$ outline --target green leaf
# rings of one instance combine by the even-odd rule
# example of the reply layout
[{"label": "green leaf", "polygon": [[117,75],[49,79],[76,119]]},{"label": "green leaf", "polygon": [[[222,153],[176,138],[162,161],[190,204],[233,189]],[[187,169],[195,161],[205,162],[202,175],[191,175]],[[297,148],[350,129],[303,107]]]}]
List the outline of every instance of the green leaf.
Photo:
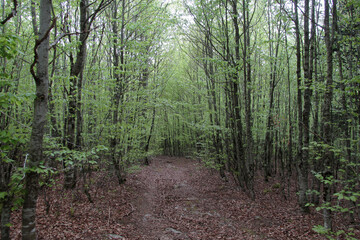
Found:
[{"label": "green leaf", "polygon": [[312,229],[316,232],[320,234],[327,234],[329,231],[330,230],[321,225],[317,225],[312,228]]},{"label": "green leaf", "polygon": [[357,197],[353,195],[349,197],[349,201],[350,200],[354,202],[355,202],[357,201]]},{"label": "green leaf", "polygon": [[0,192],[0,199],[4,199],[8,194],[7,192]]}]

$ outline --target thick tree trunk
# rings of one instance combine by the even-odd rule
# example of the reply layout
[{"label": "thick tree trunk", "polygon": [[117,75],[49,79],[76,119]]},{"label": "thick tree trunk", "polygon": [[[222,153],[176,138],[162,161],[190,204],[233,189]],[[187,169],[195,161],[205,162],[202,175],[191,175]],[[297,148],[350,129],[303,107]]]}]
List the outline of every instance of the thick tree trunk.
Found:
[{"label": "thick tree trunk", "polygon": [[51,28],[50,24],[51,20],[51,0],[41,0],[40,5],[40,22],[39,37],[36,41],[34,50],[35,54],[34,62],[36,65],[37,71],[35,75],[33,68],[34,64],[31,67],[31,72],[34,78],[36,85],[36,97],[34,101],[34,116],[31,135],[29,143],[29,157],[26,167],[27,171],[25,177],[25,189],[24,202],[22,212],[22,239],[27,240],[37,239],[36,224],[36,205],[38,194],[38,173],[29,169],[37,168],[42,160],[43,155],[42,154],[43,136],[45,131],[46,118],[48,110],[48,93],[49,89],[48,68],[49,38],[49,33]]}]

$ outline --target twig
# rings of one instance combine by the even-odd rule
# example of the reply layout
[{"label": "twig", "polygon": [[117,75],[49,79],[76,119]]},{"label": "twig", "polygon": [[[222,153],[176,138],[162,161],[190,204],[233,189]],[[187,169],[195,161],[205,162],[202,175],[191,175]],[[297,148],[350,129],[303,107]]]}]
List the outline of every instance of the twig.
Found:
[{"label": "twig", "polygon": [[126,217],[130,215],[136,210],[131,203],[128,204],[131,206],[132,210],[130,212],[123,216],[124,217]]},{"label": "twig", "polygon": [[107,224],[109,227],[110,223],[110,219],[111,215],[110,206],[109,206],[108,210],[109,208],[108,213],[108,222]]},{"label": "twig", "polygon": [[103,25],[98,25],[100,26],[97,26],[93,28],[83,32],[79,32],[65,33],[60,34],[54,41],[54,42],[50,44],[49,49],[53,48],[61,39],[67,36],[75,35],[79,35],[83,33],[89,33],[94,30],[95,30],[101,26]]}]

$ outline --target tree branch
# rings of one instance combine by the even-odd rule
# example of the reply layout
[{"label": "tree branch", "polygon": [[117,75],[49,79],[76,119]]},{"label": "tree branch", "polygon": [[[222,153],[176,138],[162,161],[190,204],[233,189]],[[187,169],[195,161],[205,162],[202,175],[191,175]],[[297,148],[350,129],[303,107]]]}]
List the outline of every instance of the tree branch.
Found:
[{"label": "tree branch", "polygon": [[98,25],[100,26],[95,26],[95,27],[84,32],[78,32],[66,33],[64,32],[59,35],[54,41],[54,42],[50,44],[49,49],[53,48],[59,41],[65,37],[75,35],[80,35],[82,33],[88,33],[88,34],[92,31],[97,29],[103,25]]},{"label": "tree branch", "polygon": [[52,28],[54,28],[54,27],[56,23],[56,18],[54,18],[51,25],[44,35],[41,39],[37,39],[35,40],[34,53],[34,60],[30,67],[30,72],[34,79],[37,85],[39,83],[39,79],[36,74],[34,68],[38,60],[38,55],[37,50],[39,46],[49,35]]},{"label": "tree branch", "polygon": [[4,20],[2,20],[0,24],[3,25],[13,17],[17,14],[17,7],[18,5],[17,0],[13,0],[13,4],[14,6],[12,10]]}]

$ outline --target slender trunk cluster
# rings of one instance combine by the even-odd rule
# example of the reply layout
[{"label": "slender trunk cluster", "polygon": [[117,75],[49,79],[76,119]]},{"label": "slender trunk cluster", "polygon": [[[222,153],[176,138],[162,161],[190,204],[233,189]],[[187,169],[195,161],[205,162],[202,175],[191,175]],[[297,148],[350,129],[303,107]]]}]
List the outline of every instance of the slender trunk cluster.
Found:
[{"label": "slender trunk cluster", "polygon": [[[113,2],[113,20],[112,24],[113,38],[113,60],[115,85],[115,89],[113,99],[112,122],[115,133],[121,121],[121,116],[119,116],[119,111],[121,112],[119,108],[120,104],[123,102],[124,96],[124,80],[125,82],[124,67],[125,64],[124,59],[124,38],[125,18],[124,14],[126,1],[124,0],[120,3],[122,3],[122,10],[120,28],[120,35],[119,37],[118,24],[118,18],[117,14],[118,10],[118,2],[116,1]],[[114,134],[110,141],[110,145],[111,155],[112,161],[116,175],[118,179],[119,185],[125,182],[124,170],[123,169],[124,167],[122,162],[121,155],[117,154],[118,137],[117,134]],[[120,45],[119,47],[118,40],[120,40]]]}]

